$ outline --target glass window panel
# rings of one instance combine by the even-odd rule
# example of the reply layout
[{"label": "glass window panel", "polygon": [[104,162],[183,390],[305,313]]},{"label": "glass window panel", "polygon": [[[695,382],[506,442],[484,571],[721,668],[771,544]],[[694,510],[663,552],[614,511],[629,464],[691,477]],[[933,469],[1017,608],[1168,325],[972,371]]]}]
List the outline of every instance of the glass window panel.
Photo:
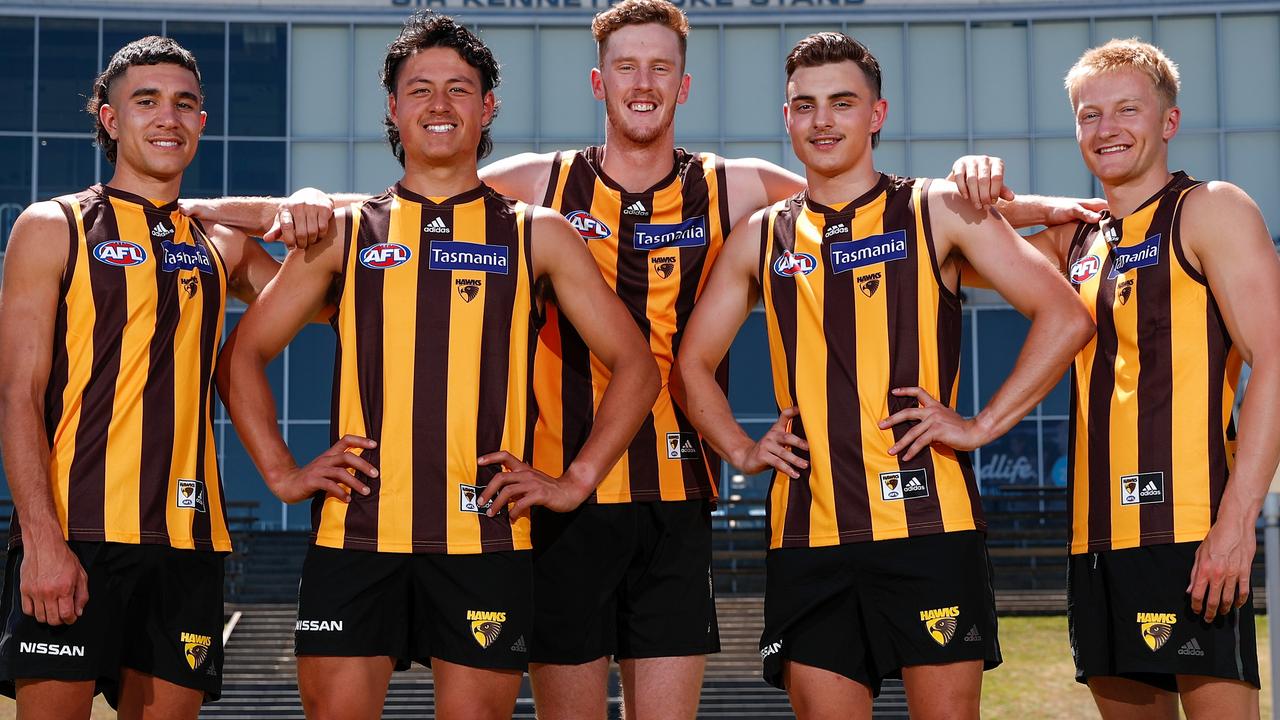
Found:
[{"label": "glass window panel", "polygon": [[4,162],[0,162],[0,255],[6,249],[12,227],[18,216],[31,200],[31,139],[26,137],[0,137],[0,157],[5,158]]},{"label": "glass window panel", "polygon": [[1065,420],[1043,420],[1041,424],[1041,432],[1043,447],[1043,484],[1047,486],[1066,487],[1068,483],[1068,456],[1071,450],[1069,442],[1069,421]]},{"label": "glass window panel", "polygon": [[1150,43],[1152,38],[1152,25],[1149,18],[1134,18],[1132,19],[1111,19],[1099,20],[1094,23],[1094,45],[1101,45],[1111,39],[1123,39],[1135,37]]},{"label": "glass window panel", "polygon": [[351,90],[351,68],[350,35],[348,27],[334,26],[313,27],[295,26],[291,40],[291,65],[293,76],[290,88],[292,132],[295,136],[314,137],[347,137],[350,128]]},{"label": "glass window panel", "polygon": [[284,142],[263,142],[242,141],[230,143],[228,159],[228,193],[232,195],[266,196],[277,197],[286,194],[286,166]]},{"label": "glass window panel", "polygon": [[[751,500],[760,501],[767,498],[774,471],[770,467],[768,471],[742,477],[740,482],[730,482],[729,495],[739,495],[744,500]],[[764,436],[773,424],[774,419],[757,421],[748,421],[742,423],[743,428],[753,440],[758,440]],[[729,466],[730,476],[739,475],[739,471]]]},{"label": "glass window panel", "polygon": [[202,139],[194,159],[184,173],[181,193],[182,197],[220,197],[224,195],[224,142],[219,140]]},{"label": "glass window panel", "polygon": [[494,138],[531,138],[535,135],[533,125],[536,84],[533,70],[535,66],[534,31],[528,28],[490,27],[482,29],[481,36],[493,51],[501,66],[501,81],[496,93],[502,104],[498,117],[492,125]]},{"label": "glass window panel", "polygon": [[166,33],[194,55],[199,65],[205,96],[204,108],[207,114],[206,135],[220,135],[225,132],[226,92],[226,42],[225,25],[221,23],[168,22]]},{"label": "glass window panel", "polygon": [[328,192],[348,192],[348,143],[293,142],[291,146],[291,190],[296,190],[308,186],[320,188]]},{"label": "glass window panel", "polygon": [[1028,111],[1027,65],[1020,60],[1027,56],[1027,29],[1025,23],[984,23],[973,26],[971,35],[974,117],[975,133],[1024,133],[1029,128]]},{"label": "glass window panel", "polygon": [[289,420],[310,419],[328,419],[330,415],[332,385],[336,339],[332,327],[312,322],[302,329],[289,346],[290,397]]},{"label": "glass window panel", "polygon": [[906,145],[905,141],[884,141],[883,136],[878,146],[874,151],[875,165],[877,170],[902,176],[907,176]]},{"label": "glass window panel", "polygon": [[738,333],[729,353],[729,397],[734,416],[764,416],[775,418],[778,410],[773,392],[771,367],[767,336],[765,312],[761,311],[750,313]]},{"label": "glass window panel", "polygon": [[517,154],[534,151],[534,145],[530,143],[500,142],[495,142],[493,152],[486,158],[480,161],[480,166],[483,167],[499,160],[507,158]]},{"label": "glass window panel", "polygon": [[300,465],[309,462],[330,448],[330,427],[328,423],[320,424],[308,424],[289,423],[289,429],[288,444],[295,459]]},{"label": "glass window panel", "polygon": [[783,50],[781,57],[785,57],[794,47],[800,40],[812,34],[823,32],[837,31],[841,28],[834,28],[830,25],[795,25],[787,24],[784,29]]},{"label": "glass window panel", "polygon": [[911,132],[917,134],[964,134],[966,130],[966,90],[965,67],[961,59],[965,57],[965,40],[963,27],[959,25],[911,25],[909,32],[910,61],[907,88]]},{"label": "glass window panel", "polygon": [[1209,179],[1219,177],[1219,138],[1217,133],[1196,133],[1180,132],[1169,145],[1169,166],[1175,170],[1184,170],[1193,177]]},{"label": "glass window panel", "polygon": [[982,448],[978,476],[984,492],[1007,490],[1011,491],[1028,490],[1041,484],[1039,435],[1037,421],[1021,421],[1005,435]]},{"label": "glass window panel", "polygon": [[1033,102],[1036,129],[1040,132],[1060,132],[1074,134],[1074,115],[1071,109],[1068,95],[1063,85],[1065,75],[1089,45],[1089,25],[1085,22],[1038,22],[1033,25],[1032,35],[1033,85]]},{"label": "glass window panel", "polygon": [[[5,112],[0,113],[0,130],[31,130],[34,92],[34,54],[32,50],[35,41],[34,30],[34,20],[30,18],[0,17],[0,96],[5,97]],[[81,93],[87,93],[87,89],[81,89]]]},{"label": "glass window panel", "polygon": [[354,89],[355,132],[358,137],[370,138],[375,137],[381,138],[384,134],[383,121],[387,111],[387,94],[380,81],[380,72],[383,64],[387,46],[397,37],[400,28],[388,26],[358,27],[355,32],[355,66]]},{"label": "glass window panel", "polygon": [[355,183],[352,191],[371,194],[380,194],[402,177],[403,170],[385,142],[362,142],[355,145]]},{"label": "glass window panel", "polygon": [[688,138],[718,138],[720,134],[720,115],[721,109],[720,96],[719,35],[717,27],[692,30],[687,47],[686,70],[691,76],[690,93],[687,102],[676,110],[676,134],[679,144],[687,146]]},{"label": "glass window panel", "polygon": [[277,509],[280,501],[273,496],[260,475],[232,425],[228,424],[223,445],[223,461],[221,467],[221,474],[225,495],[228,500],[255,501],[259,503],[257,514],[264,522],[278,521]]},{"label": "glass window panel", "polygon": [[784,153],[791,154],[790,144],[770,142],[727,142],[725,146],[725,156],[731,158],[758,158],[781,165]]},{"label": "glass window panel", "polygon": [[41,138],[39,142],[37,198],[41,200],[64,194],[78,192],[95,182],[96,155],[98,150],[90,138]]},{"label": "glass window panel", "polygon": [[39,96],[37,128],[44,131],[91,131],[94,122],[84,111],[84,104],[97,72],[98,58],[98,20],[42,18],[40,24],[39,51]]},{"label": "glass window panel", "polygon": [[[135,40],[152,35],[158,36],[162,34],[162,24],[158,21],[132,20],[103,20],[102,54],[100,60],[99,69],[105,69],[115,53],[125,45]],[[201,59],[197,58],[197,64]]]},{"label": "glass window panel", "polygon": [[909,175],[916,177],[946,177],[956,159],[967,153],[967,141],[955,140],[953,141],[914,141],[910,145]]},{"label": "glass window panel", "polygon": [[678,143],[691,153],[698,153],[705,152],[715,154],[719,154],[719,147],[717,142],[713,141],[704,142]]},{"label": "glass window panel", "polygon": [[1204,128],[1217,127],[1219,122],[1219,108],[1217,92],[1217,67],[1215,18],[1211,17],[1182,17],[1161,19],[1157,27],[1161,46],[1178,66],[1181,86],[1178,101],[1181,112],[1181,125],[1185,128]]},{"label": "glass window panel", "polygon": [[[1000,157],[1005,163],[1005,184],[1018,193],[1029,193],[1031,185],[1030,158],[1030,143],[1023,140],[977,140],[974,145],[974,153]],[[946,177],[945,172],[938,177]]]},{"label": "glass window panel", "polygon": [[589,78],[590,69],[597,64],[595,45],[591,35],[585,28],[543,28],[539,34],[540,55],[538,85],[540,97],[538,120],[540,137],[548,138],[593,137],[598,135],[597,122],[598,104],[592,94]]},{"label": "glass window panel", "polygon": [[978,327],[978,361],[979,399],[980,407],[985,407],[996,390],[1001,386],[1012,370],[1031,323],[1016,311],[1009,310],[985,310],[980,312],[980,321]]},{"label": "glass window panel", "polygon": [[1280,16],[1275,15],[1226,16],[1222,19],[1224,98],[1226,122],[1229,127],[1275,126],[1280,122],[1280,62],[1276,59],[1280,46]]},{"label": "glass window panel", "polygon": [[1229,134],[1227,138],[1227,180],[1239,185],[1260,207],[1269,230],[1274,237],[1280,237],[1280,194],[1276,190],[1280,185],[1280,132],[1266,133],[1251,133]]},{"label": "glass window panel", "polygon": [[850,34],[867,46],[876,57],[881,67],[882,80],[881,95],[888,101],[889,107],[888,115],[881,136],[901,137],[906,134],[906,108],[905,77],[903,62],[903,29],[901,25],[860,25],[850,29]]},{"label": "glass window panel", "polygon": [[286,134],[286,77],[288,44],[286,26],[282,24],[259,24],[233,23],[230,27],[229,43],[230,51],[230,134],[253,136],[282,136]]},{"label": "glass window panel", "polygon": [[723,70],[727,89],[724,122],[726,137],[778,136],[784,132],[780,108],[784,101],[782,62],[783,55],[779,47],[780,39],[777,28],[741,27],[726,27],[724,35],[726,45],[724,56],[731,59]]},{"label": "glass window panel", "polygon": [[1082,197],[1090,197],[1094,195],[1092,178],[1082,160],[1077,142],[1072,139],[1044,139],[1035,141],[1035,176],[1031,191],[1037,194]]},{"label": "glass window panel", "polygon": [[1065,373],[1063,377],[1040,404],[1041,413],[1047,415],[1065,415],[1069,413],[1070,377],[1069,373]]}]

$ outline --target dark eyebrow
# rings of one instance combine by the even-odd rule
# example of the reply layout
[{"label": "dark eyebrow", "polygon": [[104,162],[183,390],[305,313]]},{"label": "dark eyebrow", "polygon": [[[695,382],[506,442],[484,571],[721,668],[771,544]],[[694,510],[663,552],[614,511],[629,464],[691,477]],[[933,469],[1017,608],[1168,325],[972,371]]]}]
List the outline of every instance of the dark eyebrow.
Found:
[{"label": "dark eyebrow", "polygon": [[[444,82],[444,84],[463,83],[471,85],[476,85],[477,83],[473,80],[465,76],[447,78]],[[413,77],[406,81],[410,84],[420,83],[424,84],[428,84],[432,83],[429,79],[421,77]]]},{"label": "dark eyebrow", "polygon": [[[161,91],[156,88],[143,87],[135,90],[130,97],[130,99],[147,96],[157,96],[161,95]],[[199,96],[192,92],[188,91],[181,91],[176,94],[180,98],[200,102]]]},{"label": "dark eyebrow", "polygon": [[[857,98],[861,97],[855,92],[848,89],[843,91],[839,91],[828,96],[828,99],[836,99]],[[803,101],[812,102],[816,102],[816,97],[809,95],[796,95],[791,98],[790,102]]]}]

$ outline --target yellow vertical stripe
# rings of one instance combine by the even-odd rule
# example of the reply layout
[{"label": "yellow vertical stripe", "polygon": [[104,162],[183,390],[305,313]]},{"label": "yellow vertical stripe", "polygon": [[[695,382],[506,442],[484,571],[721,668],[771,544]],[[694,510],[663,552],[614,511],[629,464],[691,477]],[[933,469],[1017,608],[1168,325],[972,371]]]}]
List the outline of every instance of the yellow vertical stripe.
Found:
[{"label": "yellow vertical stripe", "polygon": [[[784,205],[778,204],[768,210],[762,220],[768,230],[765,242],[763,266],[760,271],[763,304],[766,309],[766,331],[770,357],[776,403],[781,410],[795,405],[794,399],[790,396],[786,351],[774,309],[774,279],[771,268],[775,259],[773,237],[775,222],[778,213]],[[770,548],[781,547],[783,538],[790,478],[780,472],[773,472],[769,501],[770,505],[771,527]]]},{"label": "yellow vertical stripe", "polygon": [[[589,213],[610,228],[614,232],[608,239],[587,241],[587,248],[591,252],[602,275],[612,291],[617,291],[617,266],[621,236],[621,196],[614,193],[597,177]],[[624,452],[617,462],[597,487],[596,493],[598,501],[606,503],[621,503],[630,502],[629,450]],[[599,405],[610,378],[610,372],[595,355],[590,354],[594,409],[598,411]]]},{"label": "yellow vertical stripe", "polygon": [[62,394],[62,413],[54,434],[49,473],[54,490],[53,499],[61,527],[66,531],[68,524],[68,507],[70,491],[70,471],[76,448],[75,441],[82,417],[83,405],[83,393],[89,381],[90,371],[94,364],[93,331],[96,317],[89,272],[89,256],[81,207],[78,202],[72,201],[70,205],[73,212],[77,242],[72,250],[75,254],[74,265],[65,300],[68,310],[66,335],[64,339],[68,360],[68,379]]},{"label": "yellow vertical stripe", "polygon": [[1209,387],[1209,359],[1206,345],[1208,334],[1208,297],[1202,286],[1184,272],[1173,257],[1164,263],[1170,275],[1170,331],[1172,352],[1172,464],[1174,479],[1165,478],[1166,494],[1172,491],[1174,542],[1202,541],[1211,524],[1209,485],[1209,433],[1205,423],[1179,422],[1179,418],[1209,418],[1208,397],[1218,389]]},{"label": "yellow vertical stripe", "polygon": [[536,421],[533,464],[538,469],[554,477],[563,474],[565,467],[563,437],[563,404],[559,396],[562,386],[561,375],[563,360],[560,354],[561,341],[560,317],[555,308],[551,308],[546,312],[547,324],[538,335],[538,344],[534,359],[534,385],[541,400],[538,406],[538,417]]},{"label": "yellow vertical stripe", "polygon": [[[649,339],[652,353],[660,371],[662,387],[652,409],[656,431],[654,452],[657,462],[660,495],[663,500],[675,500],[684,498],[682,462],[667,459],[666,431],[677,431],[678,425],[668,387],[670,371],[674,361],[672,343],[675,332],[675,309],[681,281],[680,248],[667,248],[646,253],[645,258],[649,289],[646,299],[646,313],[650,326]],[[682,183],[675,182],[654,195],[652,223],[674,224],[683,221]],[[662,278],[655,270],[654,260],[674,256],[673,268],[667,278]]]},{"label": "yellow vertical stripe", "polygon": [[[1122,494],[1115,489],[1121,476],[1138,473],[1138,392],[1140,371],[1137,317],[1139,303],[1135,300],[1141,292],[1138,273],[1133,271],[1115,278],[1117,297],[1122,282],[1132,281],[1131,301],[1125,304],[1113,299],[1111,310],[1117,337],[1117,348],[1114,370],[1115,382],[1110,413],[1110,476],[1104,480],[1111,489],[1112,523],[1111,527],[1112,547],[1118,549],[1140,545],[1141,519],[1139,504],[1121,505]],[[1155,202],[1142,211],[1125,219],[1121,245],[1128,248],[1145,240],[1145,232],[1149,225],[1150,215],[1159,204]]]},{"label": "yellow vertical stripe", "polygon": [[718,186],[719,179],[715,172],[716,156],[710,153],[703,153],[701,159],[708,190],[708,245],[697,290],[699,297],[708,280],[712,269],[731,229],[721,225],[720,203],[720,194],[725,190]]},{"label": "yellow vertical stripe", "polygon": [[834,490],[829,481],[832,458],[828,430],[827,401],[827,347],[824,326],[823,299],[826,291],[824,267],[827,261],[821,241],[823,229],[821,218],[802,211],[796,217],[794,253],[808,253],[817,259],[817,268],[809,274],[797,274],[792,277],[796,287],[795,391],[810,446],[812,480],[808,484],[811,494],[809,514],[810,545],[828,545],[837,543],[834,520]]},{"label": "yellow vertical stripe", "polygon": [[[462,513],[459,482],[474,482],[478,455],[476,443],[476,421],[479,414],[479,398],[481,350],[487,289],[486,272],[454,270],[450,282],[457,279],[474,279],[482,282],[479,294],[469,304],[456,292],[450,292],[449,346],[447,404],[447,467],[458,470],[459,476],[447,478],[447,543],[452,552],[479,552],[481,539],[478,516],[472,513]],[[454,236],[458,241],[481,242],[487,241],[485,205],[482,199],[454,207]],[[508,272],[519,272],[509,261]]]},{"label": "yellow vertical stripe", "polygon": [[[165,503],[166,521],[172,547],[193,548],[192,525],[195,515],[190,510],[178,507],[175,500],[179,478],[196,479],[197,469],[205,460],[198,456],[201,420],[207,411],[199,401],[205,378],[201,377],[203,310],[205,293],[211,291],[208,279],[197,269],[173,272],[172,282],[177,283],[181,277],[197,276],[197,293],[189,297],[181,290],[177,295],[180,311],[172,345],[174,376],[174,408],[173,447]],[[194,247],[190,219],[175,212],[171,218],[177,231],[173,239]],[[205,476],[206,496],[205,501],[212,527],[216,527],[213,496],[217,473]],[[209,251],[212,260],[214,253]]]},{"label": "yellow vertical stripe", "polygon": [[[127,282],[126,321],[121,336],[119,369],[115,386],[115,404],[108,430],[105,467],[105,478],[124,478],[125,482],[111,484],[105,498],[105,537],[107,541],[137,543],[140,539],[140,505],[138,479],[141,475],[143,392],[150,369],[150,345],[155,329],[154,316],[157,300],[155,272],[160,259],[149,250],[147,262],[121,269]],[[150,233],[141,207],[111,197],[121,237],[149,238]]]},{"label": "yellow vertical stripe", "polygon": [[[358,390],[359,386],[356,339],[356,313],[355,282],[361,214],[361,204],[351,206],[352,223],[349,248],[344,271],[342,294],[337,313],[338,335],[342,340],[339,387],[353,390],[339,393],[338,414],[338,435],[351,434],[367,437],[368,432],[364,422],[364,411]],[[320,524],[317,530],[315,544],[326,547],[343,548],[348,504],[334,497],[326,497],[321,512]]]},{"label": "yellow vertical stripe", "polygon": [[[1097,336],[1093,335],[1075,358],[1075,372],[1078,380],[1076,390],[1077,399],[1075,417],[1076,437],[1072,451],[1075,470],[1074,475],[1069,481],[1072,485],[1072,506],[1071,553],[1076,554],[1087,552],[1089,540],[1089,503],[1091,484],[1087,479],[1089,475],[1089,429],[1090,398],[1089,389],[1092,378],[1092,369],[1098,349]],[[1084,282],[1079,285],[1079,297],[1093,320],[1097,322],[1097,297],[1100,282]],[[1102,233],[1097,233],[1092,244],[1081,257],[1093,256],[1099,259],[1099,269],[1107,256],[1108,250]]]},{"label": "yellow vertical stripe", "polygon": [[412,514],[414,498],[413,448],[413,421],[415,338],[419,267],[427,260],[428,248],[420,246],[421,206],[392,197],[387,242],[397,242],[411,248],[410,262],[383,273],[383,325],[382,414],[380,438],[380,487],[378,501],[378,550],[401,552],[412,549]]},{"label": "yellow vertical stripe", "polygon": [[[210,420],[205,427],[205,451],[204,456],[206,485],[211,523],[211,540],[215,550],[232,550],[232,543],[223,508],[221,495],[222,487],[218,468],[213,428],[213,424]],[[219,321],[216,325],[215,336],[211,350],[212,360],[216,362],[217,352],[221,345],[225,314],[227,285],[230,275],[217,252],[210,248],[210,254],[221,284],[218,308]],[[211,420],[214,390],[210,387],[204,410],[206,418]],[[217,481],[210,482],[210,478],[217,478]]]},{"label": "yellow vertical stripe", "polygon": [[[529,358],[525,350],[529,342],[529,318],[531,310],[531,280],[526,270],[528,263],[525,254],[525,217],[532,210],[523,203],[517,203],[514,210],[517,240],[509,272],[517,272],[515,294],[511,315],[512,319],[509,335],[510,358],[507,379],[507,405],[502,447],[519,456],[525,442],[529,406],[528,367]],[[531,549],[529,516],[526,514],[512,523],[513,549]]]}]

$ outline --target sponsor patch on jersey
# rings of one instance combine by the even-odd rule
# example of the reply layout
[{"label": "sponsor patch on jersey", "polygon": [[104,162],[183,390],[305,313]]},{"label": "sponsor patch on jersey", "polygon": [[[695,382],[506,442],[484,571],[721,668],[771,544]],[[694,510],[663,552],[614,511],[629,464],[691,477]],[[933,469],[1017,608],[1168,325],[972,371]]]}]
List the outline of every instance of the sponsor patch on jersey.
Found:
[{"label": "sponsor patch on jersey", "polygon": [[195,510],[202,513],[207,511],[205,485],[203,481],[194,479],[181,479],[177,480],[176,501],[176,507]]},{"label": "sponsor patch on jersey", "polygon": [[1131,298],[1134,286],[1134,279],[1130,278],[1121,282],[1116,285],[1115,294],[1121,305],[1126,305]]},{"label": "sponsor patch on jersey", "polygon": [[954,638],[958,624],[958,619],[960,611],[958,606],[953,606],[920,611],[920,619],[928,635],[941,646],[945,646]]},{"label": "sponsor patch on jersey", "polygon": [[585,211],[576,209],[565,217],[584,240],[606,239],[613,234],[611,229],[604,223]]},{"label": "sponsor patch on jersey", "polygon": [[454,241],[431,241],[429,249],[429,269],[451,271],[460,270],[471,270],[505,275],[508,271],[509,258],[507,246]]},{"label": "sponsor patch on jersey", "polygon": [[343,620],[297,620],[295,624],[295,631],[324,632],[339,632],[343,631]]},{"label": "sponsor patch on jersey", "polygon": [[1138,612],[1136,621],[1139,625],[1140,634],[1145,644],[1154,652],[1159,650],[1165,645],[1172,635],[1172,627],[1177,621],[1177,613],[1145,612]]},{"label": "sponsor patch on jersey", "polygon": [[782,639],[764,646],[758,651],[762,659],[768,658],[768,657],[781,651],[783,644]]},{"label": "sponsor patch on jersey", "polygon": [[84,645],[74,645],[38,642],[29,642],[21,641],[19,645],[19,652],[23,654],[32,654],[77,657],[85,657],[86,653]]},{"label": "sponsor patch on jersey", "polygon": [[501,633],[503,625],[507,619],[507,613],[500,611],[487,611],[467,610],[467,619],[470,623],[470,631],[472,636],[481,647],[487,649],[497,640]]},{"label": "sponsor patch on jersey", "polygon": [[660,255],[651,257],[650,261],[655,273],[663,280],[671,276],[678,264],[678,257],[673,255]]},{"label": "sponsor patch on jersey", "polygon": [[858,286],[863,295],[869,298],[875,295],[882,282],[882,272],[875,272],[866,275],[858,276],[857,281]]},{"label": "sponsor patch on jersey", "polygon": [[127,267],[139,265],[147,260],[147,252],[142,246],[132,242],[123,240],[113,240],[100,243],[93,250],[94,257],[103,263],[119,267]]},{"label": "sponsor patch on jersey", "polygon": [[459,483],[460,512],[479,514],[486,513],[493,504],[493,499],[481,506],[479,499],[486,486],[479,486]]},{"label": "sponsor patch on jersey", "polygon": [[905,500],[929,497],[927,470],[923,469],[904,470],[893,472],[880,473],[879,477],[882,488],[882,499],[888,501]]},{"label": "sponsor patch on jersey", "polygon": [[211,636],[185,632],[180,632],[180,640],[184,645],[184,654],[190,668],[195,670],[202,666],[208,658],[212,644]]},{"label": "sponsor patch on jersey", "polygon": [[199,282],[198,275],[192,275],[187,277],[181,278],[179,280],[180,285],[187,298],[192,298],[199,289]]},{"label": "sponsor patch on jersey", "polygon": [[360,251],[358,258],[360,264],[367,268],[377,270],[384,270],[396,267],[408,262],[412,255],[412,251],[407,246],[397,243],[380,243],[368,247]]},{"label": "sponsor patch on jersey", "polygon": [[1112,248],[1113,260],[1113,265],[1108,277],[1113,279],[1130,270],[1157,265],[1159,261],[1161,235],[1157,234],[1132,247],[1122,247],[1116,246]]},{"label": "sponsor patch on jersey", "polygon": [[905,230],[899,230],[888,233],[842,242],[831,243],[827,247],[832,272],[836,274],[866,266],[904,259],[908,256]]},{"label": "sponsor patch on jersey", "polygon": [[808,275],[816,269],[816,257],[807,253],[794,253],[790,251],[784,251],[774,262],[772,268],[774,273],[783,277],[793,277],[797,275]]},{"label": "sponsor patch on jersey", "polygon": [[698,216],[679,223],[642,223],[636,225],[633,235],[633,249],[645,251],[676,247],[695,247],[707,245],[706,216]]},{"label": "sponsor patch on jersey", "polygon": [[698,438],[695,433],[687,432],[666,433],[667,459],[673,460],[696,459],[701,457]]},{"label": "sponsor patch on jersey", "polygon": [[824,231],[824,240],[828,240],[833,237],[840,235],[846,235],[850,234],[849,226],[843,222],[839,222],[826,227]]},{"label": "sponsor patch on jersey", "polygon": [[172,272],[186,270],[198,270],[207,274],[213,274],[213,263],[206,249],[200,245],[186,244],[176,244],[163,240],[161,248],[161,270],[167,272]]},{"label": "sponsor patch on jersey", "polygon": [[1094,255],[1090,255],[1076,261],[1071,267],[1069,273],[1069,278],[1071,282],[1078,285],[1088,281],[1097,274],[1101,266],[1101,261],[1099,257]]},{"label": "sponsor patch on jersey", "polygon": [[482,286],[482,281],[477,279],[460,278],[455,280],[455,286],[459,295],[465,302],[470,303],[478,296]]},{"label": "sponsor patch on jersey", "polygon": [[1164,481],[1163,472],[1150,472],[1120,476],[1121,496],[1121,505],[1147,504],[1160,503],[1164,501]]},{"label": "sponsor patch on jersey", "polygon": [[448,234],[452,232],[442,216],[436,216],[423,227],[423,232],[427,233]]},{"label": "sponsor patch on jersey", "polygon": [[156,223],[150,228],[150,234],[156,238],[163,239],[172,236],[175,232],[173,224],[167,219],[157,219]]}]

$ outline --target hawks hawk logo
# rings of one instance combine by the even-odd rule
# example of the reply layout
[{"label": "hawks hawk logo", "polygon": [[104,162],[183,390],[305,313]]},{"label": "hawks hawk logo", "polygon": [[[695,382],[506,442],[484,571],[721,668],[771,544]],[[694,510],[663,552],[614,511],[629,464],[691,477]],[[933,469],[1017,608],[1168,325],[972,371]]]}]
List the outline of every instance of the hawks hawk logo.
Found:
[{"label": "hawks hawk logo", "polygon": [[197,670],[207,660],[213,639],[209,636],[201,635],[192,633],[182,632],[180,638],[184,645],[184,654],[191,670]]},{"label": "hawks hawk logo", "polygon": [[1121,305],[1126,305],[1130,298],[1133,290],[1134,283],[1134,279],[1128,279],[1117,286],[1116,293]]},{"label": "hawks hawk logo", "polygon": [[1175,613],[1155,613],[1139,612],[1136,617],[1140,627],[1141,637],[1148,647],[1154,652],[1162,648],[1172,635],[1172,625],[1176,624],[1177,618]]},{"label": "hawks hawk logo", "polygon": [[928,610],[920,611],[920,618],[931,638],[941,646],[946,646],[955,635],[958,624],[959,606],[953,606]]},{"label": "hawks hawk logo", "polygon": [[506,612],[469,610],[466,617],[470,622],[470,630],[473,637],[482,648],[487,649],[495,642],[501,633],[503,624],[506,620]]},{"label": "hawks hawk logo", "polygon": [[857,278],[858,285],[862,293],[867,297],[873,297],[881,283],[882,273],[877,272],[866,275]]},{"label": "hawks hawk logo", "polygon": [[677,258],[674,256],[657,256],[650,259],[655,272],[660,278],[665,279],[669,277],[675,270]]},{"label": "hawks hawk logo", "polygon": [[199,285],[198,277],[193,275],[193,276],[181,279],[180,283],[188,298],[194,297]]},{"label": "hawks hawk logo", "polygon": [[465,302],[470,303],[476,298],[481,288],[481,281],[473,279],[458,279],[455,284],[459,295]]}]

